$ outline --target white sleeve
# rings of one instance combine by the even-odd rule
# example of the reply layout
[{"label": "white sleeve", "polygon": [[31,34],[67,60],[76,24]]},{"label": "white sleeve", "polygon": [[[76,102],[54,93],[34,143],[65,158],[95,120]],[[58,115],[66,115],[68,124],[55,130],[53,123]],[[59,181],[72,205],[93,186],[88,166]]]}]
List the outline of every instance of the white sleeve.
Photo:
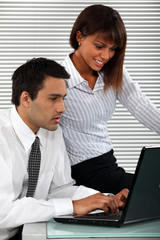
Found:
[{"label": "white sleeve", "polygon": [[63,137],[60,146],[59,144],[60,149],[58,151],[58,160],[56,166],[56,168],[53,180],[50,188],[50,192],[48,198],[50,199],[63,197],[67,198],[71,198],[72,200],[76,200],[89,196],[98,192],[98,191],[93,189],[82,186],[75,186],[75,179],[74,181],[71,177],[71,168],[69,159]]},{"label": "white sleeve", "polygon": [[160,110],[150,101],[148,97],[143,94],[138,84],[138,83],[132,81],[126,69],[124,67],[123,78],[123,84],[121,92],[120,90],[117,97],[120,103],[129,110],[130,113],[141,123],[146,127],[159,134],[160,134]]},{"label": "white sleeve", "polygon": [[[73,214],[73,209],[72,200],[69,198],[56,199],[52,199],[47,201],[43,200],[42,199],[38,200],[34,198],[26,197],[21,198],[23,199],[14,199],[14,194],[12,184],[12,173],[9,167],[6,163],[3,158],[3,153],[0,148],[0,205],[0,229],[7,228],[13,228],[21,225],[25,223],[38,222],[42,221],[46,221],[50,219],[58,214],[63,211],[63,213],[68,214]],[[61,211],[58,210],[61,209]]]},{"label": "white sleeve", "polygon": [[61,149],[57,149],[58,153],[57,158],[57,163],[54,175],[50,189],[50,192],[47,200],[41,199],[37,199],[28,197],[24,197],[20,199],[15,199],[13,187],[12,176],[12,168],[11,163],[8,163],[4,156],[7,156],[4,153],[4,147],[0,146],[0,206],[0,229],[7,228],[13,228],[21,225],[27,223],[47,221],[55,216],[65,214],[73,214],[73,207],[72,200],[75,199],[83,198],[97,192],[97,191],[82,186],[78,187],[72,185],[76,182],[71,178],[71,169],[67,153],[65,147],[63,139],[61,145],[59,145]]}]

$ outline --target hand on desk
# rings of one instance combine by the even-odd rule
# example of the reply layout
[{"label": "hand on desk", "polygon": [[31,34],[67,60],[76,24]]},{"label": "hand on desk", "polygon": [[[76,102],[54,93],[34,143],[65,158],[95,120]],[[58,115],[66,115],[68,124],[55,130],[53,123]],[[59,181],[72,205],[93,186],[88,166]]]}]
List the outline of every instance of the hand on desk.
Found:
[{"label": "hand on desk", "polygon": [[73,201],[74,214],[77,215],[84,215],[90,212],[95,210],[100,209],[106,212],[107,213],[112,212],[110,213],[115,213],[119,211],[119,208],[123,208],[125,205],[126,200],[128,196],[128,189],[123,189],[122,191],[117,194],[113,196],[106,196],[106,195],[102,193],[98,193],[82,199]]}]

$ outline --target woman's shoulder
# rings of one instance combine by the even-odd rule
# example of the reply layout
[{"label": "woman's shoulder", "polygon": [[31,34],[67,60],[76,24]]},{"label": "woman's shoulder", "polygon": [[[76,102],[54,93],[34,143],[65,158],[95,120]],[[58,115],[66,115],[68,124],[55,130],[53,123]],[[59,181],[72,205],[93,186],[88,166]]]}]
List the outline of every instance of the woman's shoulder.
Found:
[{"label": "woman's shoulder", "polygon": [[69,53],[69,54],[65,56],[65,57],[60,63],[62,66],[67,67],[69,65],[71,65],[72,61],[71,63],[70,55],[73,53]]},{"label": "woman's shoulder", "polygon": [[126,82],[130,83],[128,82],[132,83],[133,82],[131,77],[128,71],[126,66],[123,66],[123,86]]}]

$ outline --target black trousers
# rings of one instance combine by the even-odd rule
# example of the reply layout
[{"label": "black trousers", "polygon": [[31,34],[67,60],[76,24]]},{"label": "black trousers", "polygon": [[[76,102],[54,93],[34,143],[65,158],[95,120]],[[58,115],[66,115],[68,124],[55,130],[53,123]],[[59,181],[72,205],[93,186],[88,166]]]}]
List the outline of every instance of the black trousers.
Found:
[{"label": "black trousers", "polygon": [[18,229],[18,230],[17,234],[9,239],[7,240],[22,240],[22,234],[23,226],[20,226]]},{"label": "black trousers", "polygon": [[116,162],[117,162],[116,158],[115,158],[113,150],[110,151],[100,156],[90,159],[87,160],[77,164],[71,167],[72,169],[72,178],[76,180],[76,185],[84,185],[84,186],[92,188],[104,193],[108,193],[109,192],[115,194],[119,192],[123,189],[126,188],[130,189],[133,179],[134,174],[128,173],[126,173],[124,169],[118,166]]}]

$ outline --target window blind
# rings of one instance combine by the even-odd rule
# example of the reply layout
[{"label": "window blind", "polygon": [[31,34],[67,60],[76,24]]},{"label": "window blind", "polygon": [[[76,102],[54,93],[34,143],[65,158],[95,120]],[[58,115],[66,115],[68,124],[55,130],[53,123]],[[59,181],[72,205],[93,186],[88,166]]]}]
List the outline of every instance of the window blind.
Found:
[{"label": "window blind", "polygon": [[[0,109],[11,107],[11,76],[14,70],[29,59],[36,57],[46,57],[61,62],[68,53],[72,50],[69,45],[69,34],[75,19],[82,9],[92,4],[101,4],[108,5],[118,10],[126,26],[128,37],[126,54],[125,59],[125,65],[133,80],[138,82],[142,90],[159,109],[160,107],[160,0],[148,0],[144,1],[140,0],[118,0],[105,1],[65,0],[54,1],[52,0],[31,0],[27,1],[23,0],[6,0],[0,2]],[[140,151],[143,146],[154,145],[160,143],[160,136],[153,132],[145,128],[122,106],[117,101],[117,106],[116,111],[113,117],[108,123],[108,128],[115,152],[119,164],[129,172],[134,172]]]}]

